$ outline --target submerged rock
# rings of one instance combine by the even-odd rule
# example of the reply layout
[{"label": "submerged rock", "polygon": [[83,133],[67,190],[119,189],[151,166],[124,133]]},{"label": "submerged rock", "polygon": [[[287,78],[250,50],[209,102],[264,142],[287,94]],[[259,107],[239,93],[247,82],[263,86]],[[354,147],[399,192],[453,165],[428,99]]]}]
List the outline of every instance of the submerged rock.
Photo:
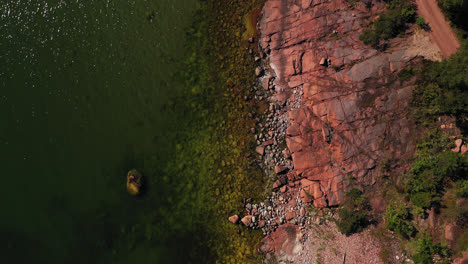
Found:
[{"label": "submerged rock", "polygon": [[142,182],[142,175],[138,170],[134,169],[133,169],[129,171],[127,175],[127,184],[126,182],[127,191],[132,195],[136,195],[140,194],[141,190]]}]

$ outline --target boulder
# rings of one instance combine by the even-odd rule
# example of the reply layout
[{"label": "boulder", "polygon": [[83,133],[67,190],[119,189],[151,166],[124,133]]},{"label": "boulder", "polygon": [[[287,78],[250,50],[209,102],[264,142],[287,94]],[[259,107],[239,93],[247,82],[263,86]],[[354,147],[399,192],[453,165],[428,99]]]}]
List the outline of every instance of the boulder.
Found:
[{"label": "boulder", "polygon": [[263,71],[261,67],[257,67],[255,70],[255,75],[258,77],[262,75],[263,73]]},{"label": "boulder", "polygon": [[297,203],[295,199],[291,199],[288,203],[290,205],[294,207],[297,206]]},{"label": "boulder", "polygon": [[286,171],[287,171],[288,168],[284,166],[280,166],[279,165],[275,166],[275,173],[278,174],[282,173]]},{"label": "boulder", "polygon": [[228,219],[231,223],[236,224],[237,224],[239,220],[239,216],[237,215],[233,215],[232,217],[231,215]]},{"label": "boulder", "polygon": [[319,63],[319,65],[324,66],[326,66],[327,63],[327,59],[323,57],[322,57]]},{"label": "boulder", "polygon": [[285,217],[287,221],[288,221],[296,217],[296,213],[294,212],[290,212],[286,213]]},{"label": "boulder", "polygon": [[468,148],[464,143],[461,147],[460,153],[464,154],[465,153],[468,151]]},{"label": "boulder", "polygon": [[456,139],[455,142],[455,147],[450,150],[453,152],[459,153],[461,150],[461,148],[463,143],[462,139]]},{"label": "boulder", "polygon": [[241,220],[241,221],[244,225],[248,227],[252,222],[253,215],[252,217],[252,215],[246,215],[248,216],[244,216]]},{"label": "boulder", "polygon": [[280,180],[276,180],[274,184],[273,185],[273,189],[275,189],[281,187],[283,185]]},{"label": "boulder", "polygon": [[259,155],[263,156],[265,152],[265,147],[263,146],[258,146],[257,148],[256,146],[256,151]]},{"label": "boulder", "polygon": [[288,149],[286,149],[282,151],[283,156],[285,159],[289,159],[291,158],[291,154]]},{"label": "boulder", "polygon": [[287,186],[282,186],[280,189],[281,193],[285,193],[287,189]]},{"label": "boulder", "polygon": [[258,223],[258,228],[263,228],[265,225],[265,220],[260,220]]},{"label": "boulder", "polygon": [[261,253],[275,252],[279,260],[287,260],[289,257],[297,255],[302,249],[302,246],[300,240],[300,232],[298,226],[288,223],[278,227],[274,232],[267,236],[261,241],[261,245],[259,249]]}]

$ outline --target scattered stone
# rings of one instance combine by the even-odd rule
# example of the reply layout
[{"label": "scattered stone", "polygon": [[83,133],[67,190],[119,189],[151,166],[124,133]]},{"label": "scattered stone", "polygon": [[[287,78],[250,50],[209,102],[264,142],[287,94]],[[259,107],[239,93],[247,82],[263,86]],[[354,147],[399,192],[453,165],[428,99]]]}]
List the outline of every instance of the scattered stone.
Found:
[{"label": "scattered stone", "polygon": [[236,224],[237,224],[239,220],[239,216],[237,215],[233,215],[232,217],[231,215],[228,219],[231,223]]},{"label": "scattered stone", "polygon": [[273,140],[268,140],[266,141],[265,141],[261,144],[265,146],[272,145],[273,144]]},{"label": "scattered stone", "polygon": [[282,186],[280,189],[281,192],[284,193],[286,192],[287,188],[287,186]]},{"label": "scattered stone", "polygon": [[322,57],[319,63],[319,65],[324,66],[326,66],[326,61],[327,63],[326,58],[323,57],[323,59]]},{"label": "scattered stone", "polygon": [[244,225],[248,227],[252,222],[253,215],[252,217],[252,215],[246,215],[248,216],[244,216],[241,220],[241,221]]},{"label": "scattered stone", "polygon": [[299,213],[301,217],[304,217],[306,215],[306,211],[305,211],[304,207],[301,207]]},{"label": "scattered stone", "polygon": [[263,228],[265,225],[265,220],[260,220],[258,223],[258,228]]},{"label": "scattered stone", "polygon": [[297,206],[297,203],[295,199],[291,199],[288,203],[290,205],[294,207]]},{"label": "scattered stone", "polygon": [[279,165],[275,166],[275,173],[278,174],[285,172],[288,168],[284,166],[277,166]]},{"label": "scattered stone", "polygon": [[256,152],[260,155],[263,156],[265,152],[265,147],[263,146],[259,146],[256,148]]},{"label": "scattered stone", "polygon": [[261,67],[257,67],[255,70],[255,74],[257,78],[258,77],[262,75],[263,71]]},{"label": "scattered stone", "polygon": [[278,187],[282,186],[282,184],[280,180],[278,180],[274,183],[273,188],[273,189],[280,188]]},{"label": "scattered stone", "polygon": [[291,158],[291,155],[288,149],[284,149],[282,152],[284,158],[289,159]]},{"label": "scattered stone", "polygon": [[294,212],[290,212],[286,214],[286,220],[288,221],[294,218],[295,216],[296,218],[296,213]]}]

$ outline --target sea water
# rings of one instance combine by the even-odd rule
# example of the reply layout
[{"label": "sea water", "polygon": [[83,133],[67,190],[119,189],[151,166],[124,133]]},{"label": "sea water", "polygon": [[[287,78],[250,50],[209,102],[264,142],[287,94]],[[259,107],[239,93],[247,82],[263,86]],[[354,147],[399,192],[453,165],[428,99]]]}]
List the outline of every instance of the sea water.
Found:
[{"label": "sea water", "polygon": [[[0,246],[1,258],[11,263],[168,263],[185,262],[184,249],[192,247],[190,231],[172,229],[167,220],[173,210],[165,199],[165,194],[172,192],[176,185],[164,185],[160,179],[165,176],[164,169],[171,160],[177,144],[181,120],[176,120],[177,110],[171,102],[185,86],[176,73],[183,70],[185,32],[191,24],[197,0],[40,0],[2,0],[0,4],[0,153],[2,177],[1,189]],[[147,180],[147,194],[140,197],[131,197],[125,190],[126,172],[133,168],[141,170]]]}]

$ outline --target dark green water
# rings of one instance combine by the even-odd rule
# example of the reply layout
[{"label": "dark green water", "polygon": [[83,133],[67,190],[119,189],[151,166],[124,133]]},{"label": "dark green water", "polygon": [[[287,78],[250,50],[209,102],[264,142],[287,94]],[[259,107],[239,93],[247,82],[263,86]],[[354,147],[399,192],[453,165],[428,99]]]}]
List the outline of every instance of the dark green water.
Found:
[{"label": "dark green water", "polygon": [[[173,263],[185,261],[184,249],[192,247],[190,228],[184,225],[190,223],[190,212],[185,213],[185,219],[178,219],[168,195],[176,191],[177,185],[165,185],[163,180],[167,167],[180,140],[177,133],[183,120],[176,120],[178,107],[168,103],[185,88],[182,81],[174,77],[174,73],[182,70],[185,31],[191,24],[197,0],[143,0],[139,1],[79,0],[9,1],[0,2],[0,149],[3,179],[0,225],[0,255],[17,263],[28,262],[45,263]],[[129,196],[125,189],[125,172],[134,167],[142,171],[148,182],[147,195],[137,198]]]}]

